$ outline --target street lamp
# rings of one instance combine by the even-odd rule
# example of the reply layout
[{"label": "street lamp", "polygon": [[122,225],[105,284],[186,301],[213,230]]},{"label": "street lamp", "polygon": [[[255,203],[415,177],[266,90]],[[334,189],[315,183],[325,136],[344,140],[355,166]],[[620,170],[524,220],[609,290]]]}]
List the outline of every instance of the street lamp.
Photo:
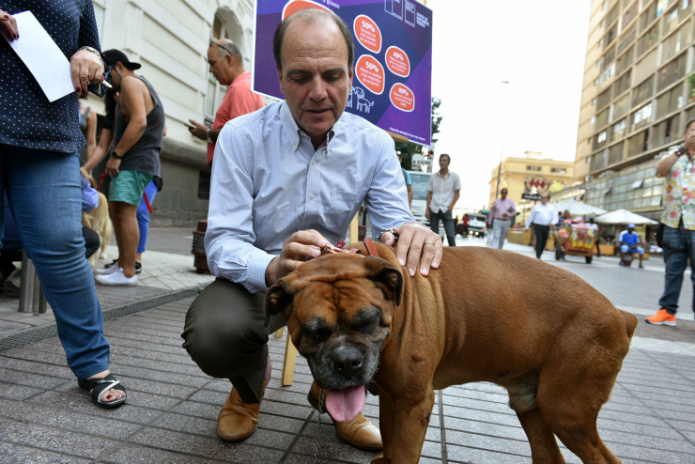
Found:
[{"label": "street lamp", "polygon": [[[501,166],[503,158],[504,138],[504,128],[505,126],[503,122],[502,128],[500,156],[498,168],[498,173],[496,186],[496,190],[495,199],[497,199],[499,195],[499,190],[501,174]],[[503,100],[503,104],[500,106],[503,106],[506,101],[505,95],[502,95]],[[509,81],[502,81],[502,84],[509,84]],[[505,115],[504,109],[500,114]],[[505,94],[502,91],[501,94]]]}]

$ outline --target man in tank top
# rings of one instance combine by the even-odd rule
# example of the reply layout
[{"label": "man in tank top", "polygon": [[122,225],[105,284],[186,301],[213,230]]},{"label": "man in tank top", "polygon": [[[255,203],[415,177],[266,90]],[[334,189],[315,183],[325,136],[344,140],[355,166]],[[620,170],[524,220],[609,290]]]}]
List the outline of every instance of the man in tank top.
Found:
[{"label": "man in tank top", "polygon": [[155,177],[161,177],[161,171],[159,155],[161,150],[165,125],[165,115],[160,99],[151,85],[144,77],[136,75],[134,70],[141,68],[140,64],[131,62],[123,52],[113,49],[103,53],[112,66],[112,83],[114,88],[121,93],[115,110],[114,133],[114,148],[105,170],[111,177],[109,207],[119,250],[118,264],[103,270],[98,270],[96,280],[103,285],[137,285],[137,277],[135,273],[135,259],[139,238],[139,230],[136,216],[137,208],[147,184]]}]

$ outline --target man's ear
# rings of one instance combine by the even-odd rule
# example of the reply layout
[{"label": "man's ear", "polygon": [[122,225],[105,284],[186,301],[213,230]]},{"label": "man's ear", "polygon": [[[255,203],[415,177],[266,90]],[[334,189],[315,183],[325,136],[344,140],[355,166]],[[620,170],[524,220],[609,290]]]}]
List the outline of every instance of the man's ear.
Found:
[{"label": "man's ear", "polygon": [[403,292],[403,277],[400,269],[382,258],[369,256],[365,260],[365,265],[369,271],[367,278],[375,282],[376,285],[381,288],[387,298],[395,301],[397,306],[401,304]]}]

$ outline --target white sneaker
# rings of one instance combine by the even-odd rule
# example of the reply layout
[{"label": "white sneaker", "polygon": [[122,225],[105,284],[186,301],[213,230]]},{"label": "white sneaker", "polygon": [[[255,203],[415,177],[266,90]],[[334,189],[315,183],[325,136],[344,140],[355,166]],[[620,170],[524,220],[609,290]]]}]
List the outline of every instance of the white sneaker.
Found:
[{"label": "white sneaker", "polygon": [[117,271],[107,275],[98,275],[94,278],[97,282],[103,285],[118,286],[137,286],[138,282],[137,275],[130,278],[123,275],[122,270]]},{"label": "white sneaker", "polygon": [[122,268],[120,268],[116,265],[115,265],[108,268],[95,270],[94,273],[96,275],[109,275],[114,273],[118,271],[122,272]]}]

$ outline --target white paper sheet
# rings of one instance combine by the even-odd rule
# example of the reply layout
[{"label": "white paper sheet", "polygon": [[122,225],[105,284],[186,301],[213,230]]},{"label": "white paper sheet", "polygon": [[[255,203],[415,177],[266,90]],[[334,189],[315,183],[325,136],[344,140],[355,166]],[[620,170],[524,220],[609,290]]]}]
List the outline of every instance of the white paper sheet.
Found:
[{"label": "white paper sheet", "polygon": [[20,38],[9,42],[11,46],[33,75],[49,100],[53,102],[75,91],[71,78],[71,70],[69,61],[47,32],[35,17],[30,10],[13,15],[16,20]]}]

